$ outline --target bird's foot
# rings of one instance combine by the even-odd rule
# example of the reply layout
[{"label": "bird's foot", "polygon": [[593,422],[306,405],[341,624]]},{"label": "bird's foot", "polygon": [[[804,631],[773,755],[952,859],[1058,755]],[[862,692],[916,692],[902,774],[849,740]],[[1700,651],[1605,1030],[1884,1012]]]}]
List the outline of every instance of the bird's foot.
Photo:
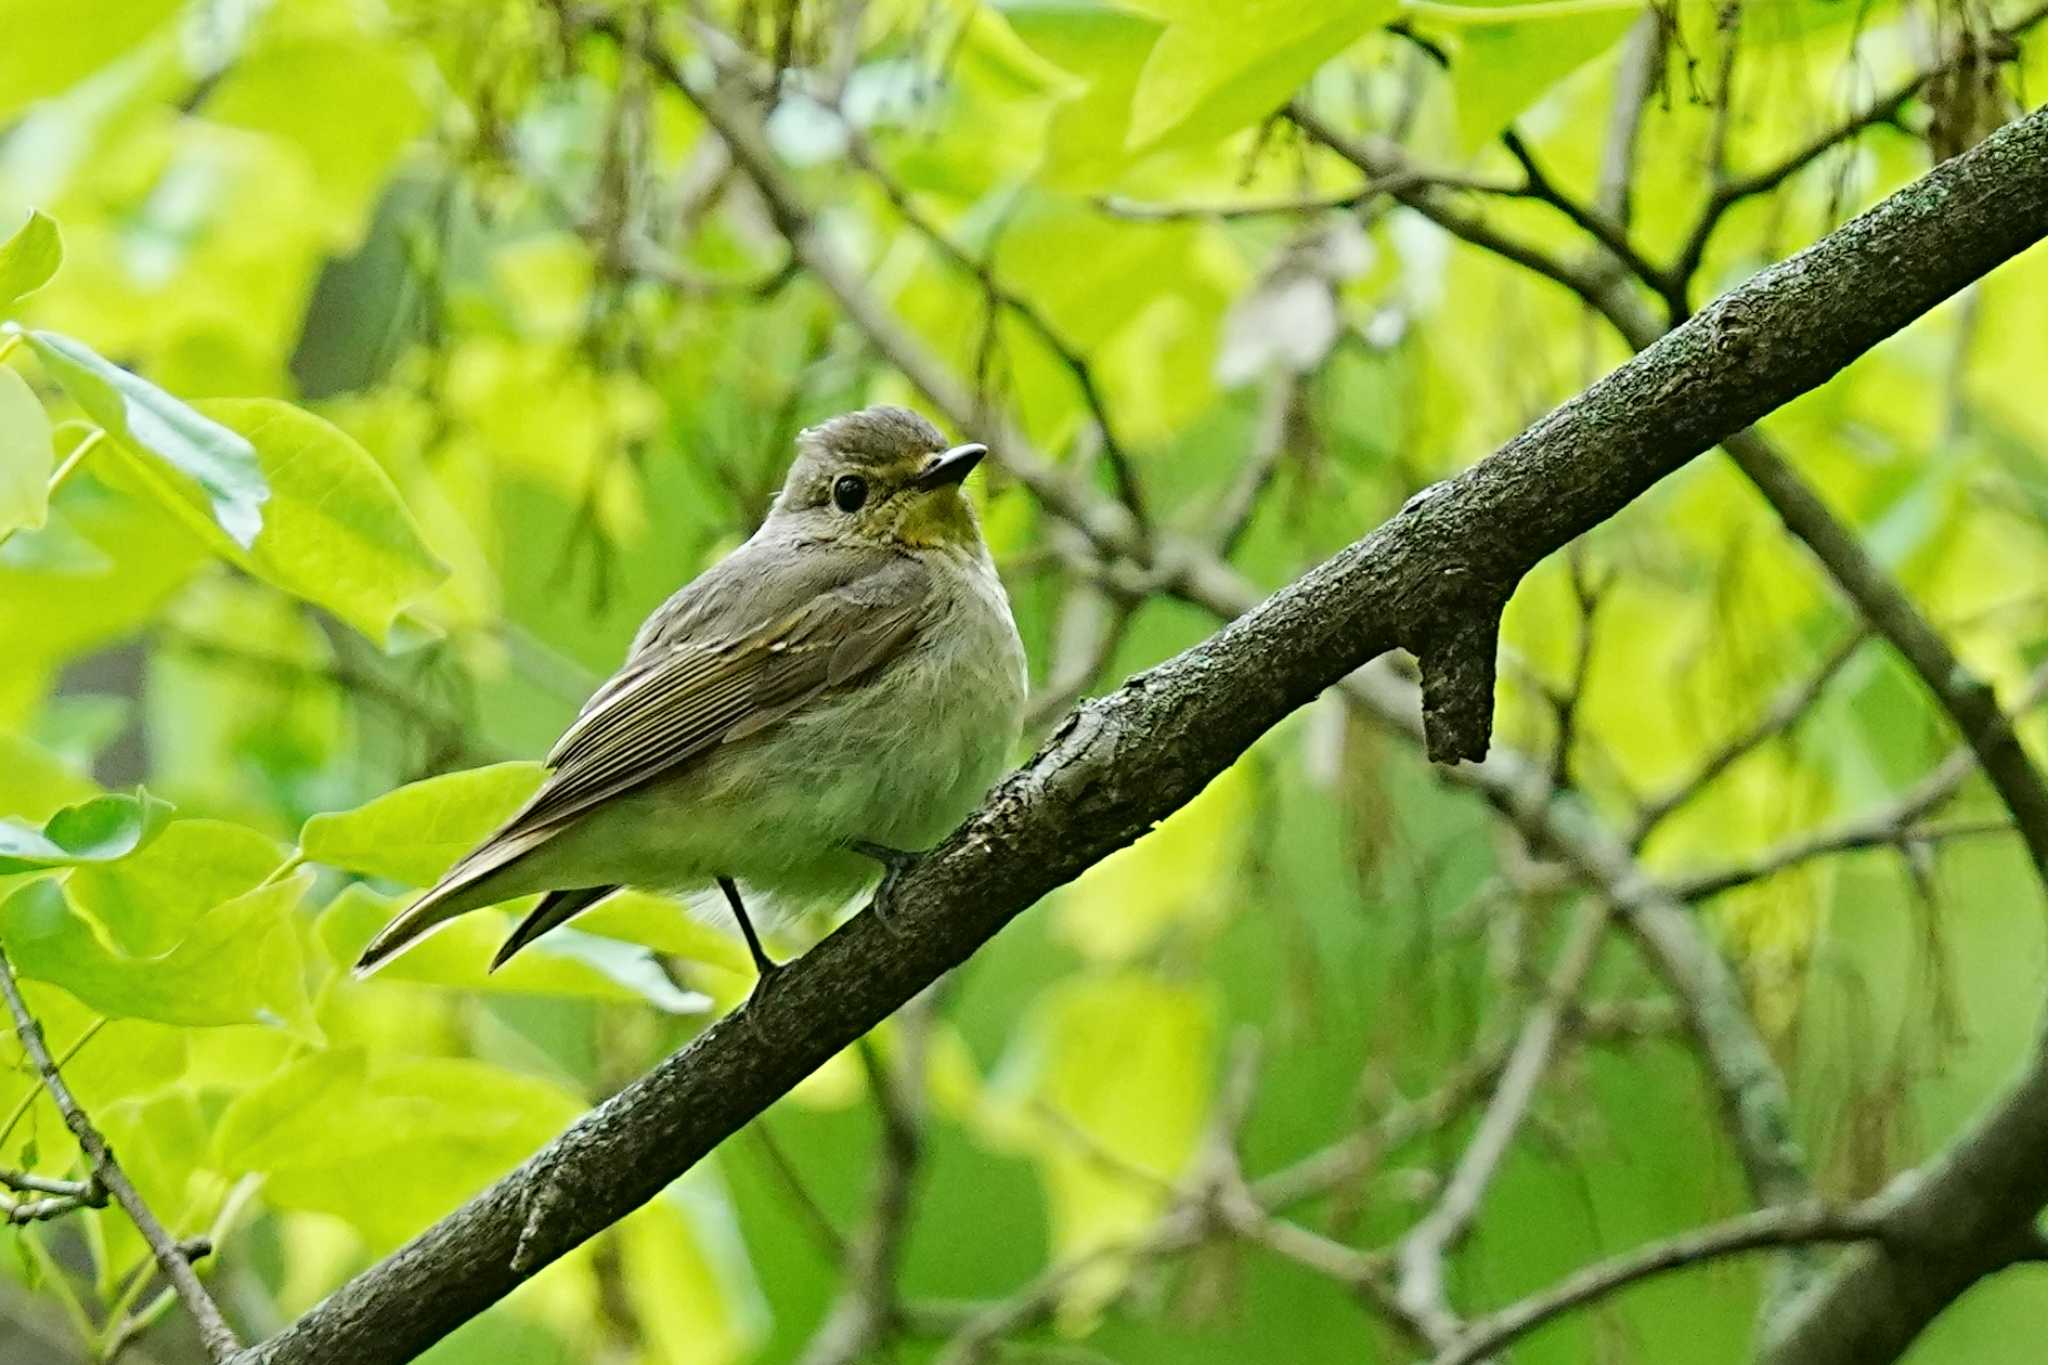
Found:
[{"label": "bird's foot", "polygon": [[759,1011],[764,1006],[786,969],[784,965],[775,963],[764,956],[756,958],[757,978],[741,1008],[741,1014],[756,1041],[766,1046],[768,1039],[759,1021]]},{"label": "bird's foot", "polygon": [[892,934],[900,934],[893,910],[894,889],[899,879],[921,860],[923,852],[902,850],[865,840],[852,840],[846,846],[851,850],[880,863],[883,868],[883,876],[871,901],[870,909],[879,923]]}]

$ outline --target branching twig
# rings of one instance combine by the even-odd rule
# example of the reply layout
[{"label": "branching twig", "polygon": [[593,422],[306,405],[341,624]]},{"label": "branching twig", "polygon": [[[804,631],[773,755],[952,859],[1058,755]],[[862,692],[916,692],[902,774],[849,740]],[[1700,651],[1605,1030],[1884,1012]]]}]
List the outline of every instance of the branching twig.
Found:
[{"label": "branching twig", "polygon": [[1644,1246],[1581,1269],[1548,1289],[1470,1322],[1453,1344],[1436,1355],[1430,1365],[1473,1365],[1551,1319],[1640,1281],[1667,1272],[1750,1251],[1872,1239],[1881,1233],[1881,1217],[1869,1209],[1834,1210],[1817,1204],[1765,1208]]},{"label": "branching twig", "polygon": [[1567,1010],[1587,979],[1608,926],[1610,905],[1591,899],[1579,907],[1542,1000],[1529,1013],[1486,1110],[1436,1203],[1402,1240],[1398,1254],[1398,1300],[1402,1308],[1424,1327],[1430,1341],[1440,1344],[1455,1337],[1459,1330],[1444,1287],[1445,1259],[1469,1230],[1485,1193],[1529,1113],[1538,1084],[1549,1067]]},{"label": "branching twig", "polygon": [[1868,637],[1868,628],[1858,627],[1837,644],[1810,676],[1784,689],[1747,728],[1717,746],[1697,765],[1692,774],[1641,807],[1629,843],[1639,849],[1669,816],[1692,801],[1739,760],[1795,727],[1809,712],[1822,693]]},{"label": "branching twig", "polygon": [[[1833,149],[1868,129],[1895,120],[1906,104],[1928,83],[1981,56],[1977,45],[1961,47],[1939,62],[1912,75],[1856,113],[1820,133],[1767,167],[1743,175],[1718,180],[1668,274],[1675,292],[1667,295],[1673,309],[1673,322],[1683,319],[1687,310],[1686,293],[1701,264],[1712,236],[1728,211],[1742,201],[1771,191]],[[2048,4],[2037,4],[1987,38],[1988,46],[2010,48],[2014,40],[2048,18]]]},{"label": "branching twig", "polygon": [[78,1104],[49,1051],[40,1025],[28,1008],[4,951],[0,951],[0,995],[13,1019],[15,1032],[25,1055],[87,1159],[94,1187],[103,1188],[128,1216],[149,1247],[159,1267],[192,1316],[210,1358],[217,1362],[231,1359],[241,1346],[197,1275],[184,1250],[157,1219],[123,1171],[108,1144]]}]

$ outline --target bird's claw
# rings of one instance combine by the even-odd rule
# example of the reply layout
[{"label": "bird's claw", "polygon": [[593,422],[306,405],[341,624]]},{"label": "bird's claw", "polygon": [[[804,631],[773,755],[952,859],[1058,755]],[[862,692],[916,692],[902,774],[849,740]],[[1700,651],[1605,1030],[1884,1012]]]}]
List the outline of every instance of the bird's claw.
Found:
[{"label": "bird's claw", "polygon": [[870,911],[885,930],[894,935],[901,936],[892,907],[894,889],[897,881],[922,859],[922,853],[902,850],[865,840],[853,840],[846,847],[877,862],[883,867],[883,876],[871,900]]},{"label": "bird's claw", "polygon": [[759,1020],[759,1011],[785,971],[784,965],[765,961],[760,967],[756,980],[741,1008],[740,1012],[746,1024],[756,1041],[765,1045],[768,1040]]}]

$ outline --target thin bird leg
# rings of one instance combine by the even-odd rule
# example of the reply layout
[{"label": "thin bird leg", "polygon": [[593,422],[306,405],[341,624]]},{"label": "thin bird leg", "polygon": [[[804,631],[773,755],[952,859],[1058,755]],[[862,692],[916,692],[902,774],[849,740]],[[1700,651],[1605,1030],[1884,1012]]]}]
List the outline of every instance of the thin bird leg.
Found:
[{"label": "thin bird leg", "polygon": [[736,885],[730,877],[721,876],[716,879],[738,923],[758,973],[757,990],[782,969],[768,956],[748,916]]},{"label": "thin bird leg", "polygon": [[872,899],[871,910],[885,929],[896,932],[892,907],[894,887],[898,879],[921,859],[923,853],[903,850],[865,840],[851,840],[846,846],[852,851],[880,863],[885,871]]}]

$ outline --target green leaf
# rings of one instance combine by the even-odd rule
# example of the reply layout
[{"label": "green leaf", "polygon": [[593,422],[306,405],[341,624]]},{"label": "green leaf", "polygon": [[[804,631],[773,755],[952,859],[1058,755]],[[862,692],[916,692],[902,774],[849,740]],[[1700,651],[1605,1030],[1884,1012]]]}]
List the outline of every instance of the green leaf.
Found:
[{"label": "green leaf", "polygon": [[254,889],[277,870],[287,853],[276,840],[246,826],[217,820],[187,819],[172,821],[148,847],[116,863],[78,868],[65,882],[72,903],[94,919],[122,951],[145,957],[169,951],[186,935],[195,920],[215,906]]},{"label": "green leaf", "polygon": [[61,239],[55,220],[32,208],[27,223],[0,245],[0,311],[11,309],[16,302],[39,289],[53,277],[64,257]]},{"label": "green leaf", "polygon": [[12,819],[0,820],[0,876],[124,858],[145,845],[164,828],[174,807],[138,788],[134,795],[109,794],[57,810],[39,829]]},{"label": "green leaf", "polygon": [[47,415],[27,383],[13,369],[0,364],[0,536],[21,527],[40,528],[46,520],[48,488],[54,462],[52,431]]},{"label": "green leaf", "polygon": [[197,410],[252,444],[268,494],[260,530],[243,562],[252,572],[290,593],[324,607],[381,644],[388,644],[402,611],[438,585],[449,571],[425,546],[416,523],[389,476],[361,445],[324,419],[278,399],[203,400]]},{"label": "green leaf", "polygon": [[1220,774],[1196,798],[1164,820],[1145,837],[1099,862],[1057,895],[1053,923],[1059,936],[1092,961],[1132,961],[1154,952],[1167,934],[1196,935],[1213,926],[1242,896],[1237,873],[1254,810],[1245,767],[1238,764]]},{"label": "green leaf", "polygon": [[650,1358],[704,1365],[732,1365],[751,1358],[767,1334],[772,1322],[737,1222],[731,1200],[711,1164],[698,1165],[618,1226],[624,1287],[633,1304]]},{"label": "green leaf", "polygon": [[[1177,1179],[1198,1148],[1209,1105],[1216,1007],[1203,988],[1129,973],[1068,982],[1045,993],[1012,1040],[1011,1051],[991,1082],[988,1124],[998,1143],[1034,1154],[1046,1185],[1057,1257],[1079,1256],[1150,1226],[1164,1203],[1163,1189]],[[1083,1302],[1097,1302],[1117,1285],[1121,1270],[1105,1264],[1101,1274],[1079,1277],[1072,1292]],[[1104,1152],[1118,1165],[1144,1170],[1160,1178],[1156,1187],[1104,1166]]]},{"label": "green leaf", "polygon": [[[704,1013],[712,1006],[709,997],[677,988],[643,947],[560,927],[526,948],[498,971],[488,970],[491,959],[514,925],[505,914],[480,913],[459,917],[381,968],[376,979],[436,985],[483,993],[556,996],[651,1004],[674,1015]],[[370,938],[391,918],[401,903],[358,884],[346,888],[320,915],[315,932],[337,965],[353,964]]]},{"label": "green leaf", "polygon": [[575,918],[576,928],[583,932],[640,944],[669,955],[714,966],[730,972],[748,974],[753,971],[749,954],[736,936],[700,919],[678,900],[629,889],[606,898]]},{"label": "green leaf", "polygon": [[413,81],[411,55],[395,41],[376,42],[356,34],[324,34],[263,44],[246,53],[228,69],[205,104],[204,115],[210,121],[254,130],[303,151],[308,169],[327,191],[325,219],[342,226],[343,241],[354,240],[348,226],[361,220],[406,145],[428,126],[429,112]]},{"label": "green leaf", "polygon": [[1419,17],[1451,53],[1450,75],[1461,145],[1471,151],[1492,139],[1561,81],[1621,38],[1643,9],[1641,0],[1598,1],[1567,9],[1539,6],[1532,17],[1517,16],[1517,5],[1426,6]]},{"label": "green leaf", "polygon": [[1151,50],[1134,88],[1125,146],[1136,153],[1169,143],[1212,140],[1274,113],[1321,66],[1395,13],[1395,0],[1366,0],[1362,3],[1328,5],[1289,0],[1139,0],[1135,6],[1168,24]]},{"label": "green leaf", "polygon": [[0,732],[0,815],[20,816],[37,825],[64,806],[89,799],[100,793],[92,780],[45,747],[24,736]]},{"label": "green leaf", "polygon": [[46,0],[0,0],[0,92],[0,122],[8,122],[18,110],[35,101],[62,91],[105,66],[165,25],[183,6],[183,0],[93,0],[88,17],[75,7]]},{"label": "green leaf", "polygon": [[[377,1251],[394,1246],[523,1160],[582,1112],[582,1102],[553,1084],[481,1062],[446,1059],[401,1059],[345,1048],[315,1053],[230,1103],[216,1131],[214,1166],[225,1171],[262,1174],[265,1201],[274,1208],[329,1213],[355,1227]],[[376,1172],[375,1197],[364,1197],[364,1172]]]},{"label": "green leaf", "polygon": [[1075,78],[1075,90],[1059,106],[1048,131],[1047,183],[1051,188],[1092,189],[1108,185],[1131,158],[1127,146],[1134,91],[1149,56],[1162,33],[1162,25],[1145,16],[1107,7],[1073,5],[1055,0],[1032,0],[1003,7],[1003,15],[1017,35],[1035,52]]},{"label": "green leaf", "polygon": [[[248,440],[69,337],[43,330],[23,333],[44,364],[82,409],[127,451],[150,458],[135,460],[137,468],[172,508],[188,515],[196,500],[207,511],[198,524],[215,524],[231,544],[247,550],[263,526],[262,506],[269,494],[255,448]],[[199,487],[188,492],[188,480]]]},{"label": "green leaf", "polygon": [[315,815],[301,830],[300,847],[307,858],[334,867],[416,886],[429,885],[517,809],[538,788],[544,771],[539,763],[519,761],[505,763],[434,777],[404,786],[349,811]]},{"label": "green leaf", "polygon": [[305,1035],[314,1033],[293,909],[313,880],[308,871],[221,903],[196,919],[184,939],[168,952],[157,956],[133,956],[106,943],[53,879],[38,880],[0,903],[0,936],[20,975],[57,984],[89,1006],[109,1016],[196,1026],[259,1024],[288,1027]]}]

